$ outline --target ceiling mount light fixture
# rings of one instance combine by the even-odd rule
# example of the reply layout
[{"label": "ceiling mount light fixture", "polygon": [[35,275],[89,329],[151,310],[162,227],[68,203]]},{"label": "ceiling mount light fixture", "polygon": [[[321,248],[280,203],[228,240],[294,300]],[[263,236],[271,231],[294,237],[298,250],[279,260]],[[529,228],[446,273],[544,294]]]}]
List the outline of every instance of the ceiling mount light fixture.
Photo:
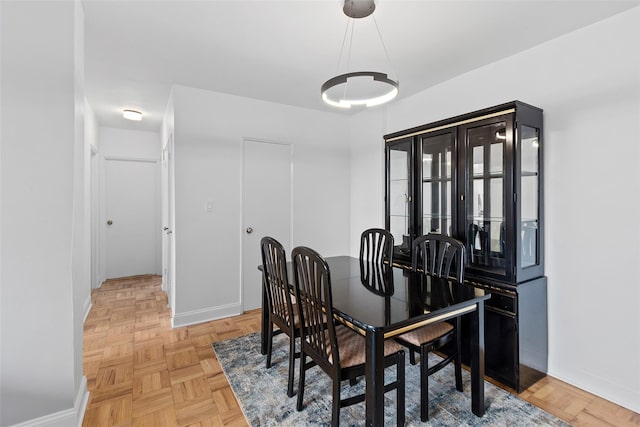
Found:
[{"label": "ceiling mount light fixture", "polygon": [[[370,71],[358,71],[341,74],[326,81],[321,87],[321,95],[324,102],[332,106],[342,108],[349,108],[362,105],[369,107],[385,103],[396,97],[399,91],[399,82],[390,78],[386,73]],[[351,48],[353,41],[353,30],[354,20],[372,15],[376,7],[376,2],[372,0],[344,0],[343,11],[347,17],[352,18],[348,20],[338,62],[339,69],[350,23],[351,27],[351,37],[349,43],[348,59],[351,59]],[[372,17],[390,68],[390,62],[387,50],[379,30],[375,17]]]},{"label": "ceiling mount light fixture", "polygon": [[349,17],[357,19],[366,17],[370,15],[375,11],[376,5],[375,0],[344,0],[343,12]]},{"label": "ceiling mount light fixture", "polygon": [[142,114],[140,111],[129,109],[124,109],[123,112],[123,117],[126,119],[136,121],[141,121],[142,119]]}]

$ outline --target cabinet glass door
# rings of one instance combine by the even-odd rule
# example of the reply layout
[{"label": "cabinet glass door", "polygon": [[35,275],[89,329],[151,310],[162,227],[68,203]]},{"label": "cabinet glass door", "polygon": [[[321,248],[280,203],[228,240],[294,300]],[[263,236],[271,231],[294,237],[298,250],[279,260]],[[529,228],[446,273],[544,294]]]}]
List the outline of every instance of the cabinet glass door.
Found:
[{"label": "cabinet glass door", "polygon": [[521,182],[520,198],[521,204],[521,220],[518,225],[518,232],[520,240],[520,269],[538,265],[540,253],[539,218],[539,197],[540,181],[539,166],[540,162],[539,145],[539,129],[527,126],[522,126],[520,148]]},{"label": "cabinet glass door", "polygon": [[499,121],[488,124],[464,128],[464,133],[466,144],[466,153],[467,181],[468,190],[465,202],[466,218],[465,228],[467,236],[467,261],[469,266],[489,272],[496,275],[505,275],[505,244],[506,234],[505,179],[506,159],[505,150],[507,135],[505,121]]},{"label": "cabinet glass door", "polygon": [[410,254],[413,216],[412,211],[412,172],[413,168],[412,161],[412,140],[409,139],[387,144],[387,222],[386,227],[394,237],[395,253],[399,255],[403,254],[407,256]]},{"label": "cabinet glass door", "polygon": [[422,227],[421,234],[432,232],[452,236],[455,232],[453,223],[454,213],[452,212],[455,186],[454,177],[456,176],[455,166],[454,144],[455,140],[454,135],[451,131],[443,134],[426,136],[421,138],[422,154],[421,162],[422,176]]}]

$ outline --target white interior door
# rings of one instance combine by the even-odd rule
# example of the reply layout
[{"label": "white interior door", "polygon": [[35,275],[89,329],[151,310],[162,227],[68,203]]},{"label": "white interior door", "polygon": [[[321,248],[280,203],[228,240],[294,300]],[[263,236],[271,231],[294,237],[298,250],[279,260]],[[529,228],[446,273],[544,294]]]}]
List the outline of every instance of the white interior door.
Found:
[{"label": "white interior door", "polygon": [[243,310],[250,310],[261,306],[262,298],[261,275],[256,266],[261,265],[260,248],[260,239],[265,236],[272,236],[284,246],[286,253],[290,254],[291,247],[292,223],[291,203],[292,193],[292,149],[291,145],[251,140],[244,140],[243,184],[243,257],[242,261],[243,293]]},{"label": "white interior door", "polygon": [[113,159],[105,159],[105,216],[104,221],[106,244],[106,277],[111,278],[131,276],[143,274],[158,274],[160,253],[159,240],[160,231],[159,222],[159,169],[156,161],[148,161]]}]

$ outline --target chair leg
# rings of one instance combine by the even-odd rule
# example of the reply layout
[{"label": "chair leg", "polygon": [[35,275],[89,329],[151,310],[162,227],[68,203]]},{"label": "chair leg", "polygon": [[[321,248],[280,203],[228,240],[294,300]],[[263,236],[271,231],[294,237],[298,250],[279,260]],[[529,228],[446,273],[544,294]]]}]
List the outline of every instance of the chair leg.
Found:
[{"label": "chair leg", "polygon": [[331,423],[332,427],[339,427],[340,409],[341,404],[340,391],[340,386],[341,382],[338,378],[334,378],[332,382],[333,382],[333,388],[332,411],[332,419]]},{"label": "chair leg", "polygon": [[288,397],[292,397],[295,394],[293,388],[294,379],[295,359],[295,335],[289,337],[290,344],[289,357],[288,381],[288,386],[287,393]]},{"label": "chair leg", "polygon": [[454,333],[455,335],[456,354],[454,359],[455,373],[456,389],[461,392],[463,392],[462,374],[461,363],[461,350],[460,317],[456,317],[456,329]]},{"label": "chair leg", "polygon": [[421,421],[424,422],[428,421],[429,417],[429,409],[428,386],[428,358],[424,347],[421,347],[420,358],[420,395]]},{"label": "chair leg", "polygon": [[415,351],[412,349],[409,350],[410,354],[410,361],[411,365],[415,365],[416,363],[415,355]]},{"label": "chair leg", "polygon": [[397,374],[396,383],[397,381],[397,426],[404,426],[405,422],[405,359],[404,352],[402,351],[398,353]]},{"label": "chair leg", "polygon": [[269,321],[269,325],[267,331],[267,352],[266,367],[268,370],[271,366],[272,349],[273,333],[273,324],[270,319]]},{"label": "chair leg", "polygon": [[300,368],[299,381],[297,398],[296,411],[302,411],[303,407],[304,384],[305,380],[305,369],[306,357],[304,353],[301,347],[300,356]]}]

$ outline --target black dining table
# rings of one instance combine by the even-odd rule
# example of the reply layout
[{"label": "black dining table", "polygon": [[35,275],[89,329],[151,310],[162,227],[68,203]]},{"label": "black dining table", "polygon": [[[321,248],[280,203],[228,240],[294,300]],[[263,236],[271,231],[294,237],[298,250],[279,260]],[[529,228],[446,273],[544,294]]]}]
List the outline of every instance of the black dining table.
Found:
[{"label": "black dining table", "polygon": [[[468,315],[470,328],[470,342],[462,344],[470,347],[471,401],[472,412],[479,417],[485,413],[484,396],[484,301],[490,298],[490,294],[467,283],[460,283],[450,280],[434,280],[419,272],[412,271],[406,267],[394,265],[385,276],[389,282],[384,292],[376,285],[371,286],[372,278],[369,269],[357,258],[347,256],[325,257],[330,269],[334,316],[336,320],[364,336],[366,341],[365,390],[366,426],[384,426],[384,341],[406,332],[423,326]],[[262,354],[267,354],[266,333],[269,320],[266,296],[263,288],[262,330],[261,343]],[[288,262],[288,281],[293,285],[293,267]]]}]

